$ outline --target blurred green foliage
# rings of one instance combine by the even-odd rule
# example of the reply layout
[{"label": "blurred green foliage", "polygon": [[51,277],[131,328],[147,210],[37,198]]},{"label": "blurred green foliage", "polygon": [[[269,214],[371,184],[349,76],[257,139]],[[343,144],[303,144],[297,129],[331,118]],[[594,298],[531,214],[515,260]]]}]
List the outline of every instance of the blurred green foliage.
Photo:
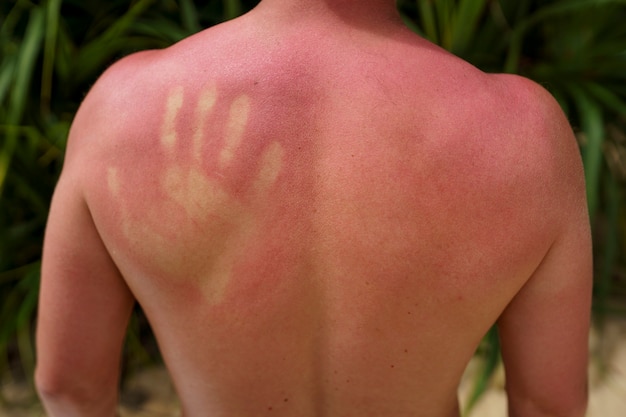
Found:
[{"label": "blurred green foliage", "polygon": [[[143,49],[163,48],[193,33],[244,13],[258,2],[253,0],[39,0],[18,0],[0,2],[0,376],[9,368],[31,374],[34,366],[33,331],[37,297],[42,239],[50,198],[62,165],[65,143],[72,118],[88,89],[107,66],[124,55]],[[486,71],[519,73],[540,83],[552,92],[562,105],[578,135],[585,164],[590,215],[593,224],[596,262],[594,303],[598,318],[613,312],[626,312],[623,302],[626,294],[624,243],[626,235],[624,206],[626,171],[626,4],[623,0],[398,0],[406,24],[414,30]],[[127,362],[135,363],[155,359],[146,324],[140,313],[134,317],[129,332]],[[476,398],[493,368],[498,352],[496,334],[492,331],[481,348],[488,356],[483,381],[477,381]]]}]

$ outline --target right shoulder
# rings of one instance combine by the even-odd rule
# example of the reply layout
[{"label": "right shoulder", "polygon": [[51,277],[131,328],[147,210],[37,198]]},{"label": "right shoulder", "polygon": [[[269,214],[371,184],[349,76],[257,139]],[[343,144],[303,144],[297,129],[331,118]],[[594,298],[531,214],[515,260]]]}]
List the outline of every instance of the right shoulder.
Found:
[{"label": "right shoulder", "polygon": [[496,107],[491,110],[502,119],[495,122],[499,126],[500,138],[511,143],[500,143],[500,149],[509,149],[506,157],[508,168],[523,180],[517,185],[530,191],[526,194],[527,206],[531,198],[546,220],[551,220],[557,235],[573,220],[579,222],[586,209],[586,194],[583,167],[578,143],[570,124],[560,105],[544,87],[524,77],[508,74],[490,75],[496,97],[494,101]]}]

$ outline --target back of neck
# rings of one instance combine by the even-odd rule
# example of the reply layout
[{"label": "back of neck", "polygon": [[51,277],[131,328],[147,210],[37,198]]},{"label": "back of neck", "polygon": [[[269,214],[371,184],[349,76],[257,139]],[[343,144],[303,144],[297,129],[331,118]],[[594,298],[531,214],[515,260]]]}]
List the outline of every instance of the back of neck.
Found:
[{"label": "back of neck", "polygon": [[263,11],[272,14],[280,20],[287,22],[293,22],[303,18],[319,19],[326,22],[337,20],[346,25],[357,26],[363,29],[378,30],[391,24],[396,25],[402,22],[396,7],[395,0],[262,0],[257,7],[257,11]]}]

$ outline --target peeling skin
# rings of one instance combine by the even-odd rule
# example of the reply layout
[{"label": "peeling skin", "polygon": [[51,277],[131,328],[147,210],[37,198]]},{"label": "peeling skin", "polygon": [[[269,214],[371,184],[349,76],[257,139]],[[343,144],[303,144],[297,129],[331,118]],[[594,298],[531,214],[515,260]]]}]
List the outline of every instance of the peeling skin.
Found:
[{"label": "peeling skin", "polygon": [[[237,97],[230,104],[222,140],[211,140],[211,143],[223,144],[218,154],[217,167],[213,170],[205,169],[202,151],[208,135],[221,129],[208,125],[209,116],[218,102],[218,90],[213,82],[199,93],[193,114],[191,135],[184,137],[177,129],[177,121],[186,101],[183,87],[176,87],[171,90],[165,102],[159,143],[165,153],[165,167],[157,174],[160,199],[150,202],[147,210],[131,211],[130,196],[124,195],[124,183],[117,166],[107,168],[107,185],[112,197],[119,200],[122,233],[134,252],[147,262],[168,280],[183,276],[186,281],[198,287],[209,305],[220,303],[227,289],[237,263],[244,255],[260,228],[252,207],[246,205],[262,205],[272,187],[276,182],[283,166],[284,150],[278,141],[271,142],[261,153],[256,174],[247,187],[247,197],[238,198],[231,194],[222,181],[225,175],[222,171],[230,166],[238,157],[250,113],[250,98],[244,94]],[[173,157],[176,147],[186,148],[185,140],[191,145],[189,158]]]}]

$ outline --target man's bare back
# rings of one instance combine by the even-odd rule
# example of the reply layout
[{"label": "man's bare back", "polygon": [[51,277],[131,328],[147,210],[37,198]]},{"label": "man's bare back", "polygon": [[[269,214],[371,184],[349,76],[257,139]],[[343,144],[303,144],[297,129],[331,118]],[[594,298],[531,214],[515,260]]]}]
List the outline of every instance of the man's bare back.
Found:
[{"label": "man's bare back", "polygon": [[458,416],[456,389],[463,370],[486,331],[499,319],[511,412],[515,416],[582,415],[586,399],[585,383],[591,266],[582,172],[573,136],[557,105],[541,88],[519,77],[485,74],[402,28],[391,0],[363,2],[264,0],[257,9],[238,19],[200,33],[168,49],[141,53],[122,60],[103,76],[83,104],[72,129],[66,165],[53,202],[45,249],[40,313],[38,384],[49,413],[67,415],[110,415],[115,406],[120,346],[133,302],[137,300],[147,314],[176,387],[185,416]]}]

